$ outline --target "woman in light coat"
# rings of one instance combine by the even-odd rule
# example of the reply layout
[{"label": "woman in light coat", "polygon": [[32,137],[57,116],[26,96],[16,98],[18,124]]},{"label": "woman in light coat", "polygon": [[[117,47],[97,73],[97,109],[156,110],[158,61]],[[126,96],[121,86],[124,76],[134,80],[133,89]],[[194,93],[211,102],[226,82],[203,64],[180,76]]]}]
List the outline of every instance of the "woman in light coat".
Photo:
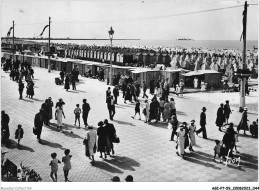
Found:
[{"label": "woman in light coat", "polygon": [[176,153],[177,155],[182,157],[183,159],[184,157],[184,152],[185,148],[184,150],[185,142],[185,129],[183,125],[181,124],[179,129],[177,130],[178,136],[178,140],[177,145],[178,143],[177,147],[178,145],[178,151]]},{"label": "woman in light coat", "polygon": [[86,139],[88,144],[85,145],[85,152],[86,156],[88,156],[91,161],[92,159],[92,162],[96,161],[94,159],[94,155],[96,151],[96,145],[97,135],[97,131],[93,129],[93,126],[89,126],[89,130],[87,132],[85,139]]},{"label": "woman in light coat", "polygon": [[195,145],[196,145],[196,141],[195,136],[196,126],[194,125],[195,121],[196,120],[191,120],[191,123],[189,127],[189,133],[190,143],[189,150],[194,152],[194,151],[192,147]]},{"label": "woman in light coat", "polygon": [[60,128],[62,131],[62,115],[65,119],[65,113],[64,115],[63,109],[61,104],[60,103],[56,109],[55,114],[55,119],[57,120],[58,130]]}]

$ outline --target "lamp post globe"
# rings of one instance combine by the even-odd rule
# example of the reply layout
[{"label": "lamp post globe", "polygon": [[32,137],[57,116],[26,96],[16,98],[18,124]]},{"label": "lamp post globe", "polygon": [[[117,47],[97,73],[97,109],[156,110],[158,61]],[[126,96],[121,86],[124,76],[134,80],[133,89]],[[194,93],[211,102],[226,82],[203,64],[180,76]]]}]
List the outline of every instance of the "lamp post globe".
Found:
[{"label": "lamp post globe", "polygon": [[110,55],[110,69],[109,80],[109,84],[112,85],[112,43],[114,32],[113,27],[112,29],[112,25],[109,31],[108,31],[111,44]]}]

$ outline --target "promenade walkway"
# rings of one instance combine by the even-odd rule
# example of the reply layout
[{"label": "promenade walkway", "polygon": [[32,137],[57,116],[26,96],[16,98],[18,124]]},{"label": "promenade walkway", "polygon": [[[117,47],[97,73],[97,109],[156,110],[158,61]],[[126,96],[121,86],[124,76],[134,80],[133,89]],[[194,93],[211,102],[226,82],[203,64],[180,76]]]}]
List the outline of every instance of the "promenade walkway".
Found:
[{"label": "promenade walkway", "polygon": [[[214,139],[222,139],[224,133],[220,132],[215,125],[216,113],[220,103],[207,100],[206,97],[202,97],[203,93],[189,94],[179,97],[174,96],[176,103],[178,119],[187,122],[195,118],[198,129],[200,112],[203,106],[207,107],[207,124],[208,140],[202,139],[200,135],[196,137],[197,145],[192,153],[188,152],[184,161],[176,155],[175,142],[169,141],[171,133],[166,127],[168,125],[161,123],[147,125],[143,121],[131,119],[134,112],[134,104],[124,104],[121,94],[116,107],[116,112],[113,123],[121,140],[120,144],[115,144],[115,156],[104,159],[99,158],[99,153],[95,154],[96,164],[92,166],[89,159],[84,154],[83,140],[87,129],[74,127],[74,109],[77,103],[82,104],[82,99],[86,98],[90,104],[89,124],[96,126],[100,120],[109,119],[105,99],[105,92],[108,86],[103,82],[97,80],[80,77],[80,81],[77,85],[77,91],[70,90],[66,92],[62,86],[57,86],[54,82],[54,78],[60,74],[56,71],[49,73],[44,68],[35,68],[35,94],[34,99],[19,100],[18,84],[9,79],[9,73],[1,72],[1,109],[6,111],[10,118],[10,132],[11,146],[1,148],[8,151],[6,157],[18,165],[22,162],[26,166],[30,166],[42,176],[44,182],[53,181],[49,178],[51,153],[56,152],[60,161],[66,148],[70,149],[73,156],[71,161],[72,167],[68,178],[73,182],[109,182],[112,177],[116,175],[123,181],[126,176],[130,174],[134,176],[134,181],[143,182],[211,182],[245,182],[258,180],[258,139],[243,135],[239,136],[238,149],[241,160],[239,168],[236,164],[223,165],[213,161],[213,149],[215,144]],[[36,137],[32,132],[34,116],[39,110],[42,104],[47,97],[51,97],[55,104],[58,98],[63,98],[65,103],[64,110],[66,118],[63,122],[65,126],[63,134],[56,130],[56,120],[51,121],[52,127],[43,127],[42,135],[43,143],[38,143]],[[18,149],[13,135],[18,124],[22,125],[25,133],[21,143],[22,147]],[[235,107],[230,119],[237,126],[241,116]],[[64,181],[62,168],[64,164],[60,164],[58,174],[58,181]],[[251,122],[257,118],[257,111],[249,111],[249,118]],[[212,94],[210,100],[214,100],[220,95]]]}]

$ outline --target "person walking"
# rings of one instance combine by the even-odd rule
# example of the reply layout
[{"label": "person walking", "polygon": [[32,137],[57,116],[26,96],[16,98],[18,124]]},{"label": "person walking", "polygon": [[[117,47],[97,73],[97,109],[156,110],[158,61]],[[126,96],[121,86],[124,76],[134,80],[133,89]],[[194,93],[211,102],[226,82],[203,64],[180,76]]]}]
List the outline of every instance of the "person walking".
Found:
[{"label": "person walking", "polygon": [[177,135],[177,131],[178,123],[180,122],[178,122],[176,114],[173,114],[170,121],[172,128],[171,138],[170,141],[174,141],[174,135],[178,136]]},{"label": "person walking", "polygon": [[113,94],[115,99],[115,104],[119,104],[117,102],[117,98],[119,95],[118,85],[117,84],[113,90]]},{"label": "person walking", "polygon": [[122,85],[123,98],[125,98],[126,91],[127,87],[127,85],[125,81],[125,79],[122,84]]},{"label": "person walking", "polygon": [[20,141],[23,137],[24,132],[22,128],[22,125],[19,124],[18,127],[15,132],[15,139],[18,139],[18,148],[20,145]]},{"label": "person walking", "polygon": [[[49,165],[51,166],[51,170],[50,177],[52,178],[53,182],[57,182],[57,178],[58,164],[61,163],[56,157],[57,157],[57,154],[56,153],[52,153],[51,156],[52,159]],[[55,178],[53,176],[54,174]]]},{"label": "person walking", "polygon": [[176,148],[178,149],[176,153],[177,155],[182,157],[183,160],[184,158],[184,152],[185,148],[184,150],[185,142],[185,127],[183,125],[182,123],[177,131],[178,137],[178,139]]},{"label": "person walking", "polygon": [[[116,130],[113,124],[112,123],[108,123],[108,121],[106,118],[104,121],[105,126],[104,126],[108,134],[110,144],[111,152],[112,150],[112,155],[116,154],[115,153],[114,148],[113,141],[116,135]],[[106,153],[109,155],[110,155],[110,153]]]},{"label": "person walking", "polygon": [[106,103],[108,103],[108,99],[110,99],[111,95],[111,88],[109,86],[108,89],[106,91]]},{"label": "person walking", "polygon": [[89,126],[88,125],[87,121],[88,119],[88,115],[91,108],[90,107],[89,103],[87,103],[87,99],[83,99],[82,112],[83,112],[82,116],[85,127]]},{"label": "person walking", "polygon": [[131,88],[131,84],[128,84],[126,89],[126,93],[124,98],[124,102],[125,104],[127,99],[129,101],[132,102],[132,97],[131,92],[132,94]]},{"label": "person walking", "polygon": [[41,108],[40,111],[35,115],[34,122],[34,126],[35,128],[38,141],[41,143],[41,137],[43,122],[43,111]]},{"label": "person walking", "polygon": [[85,139],[86,139],[87,143],[85,146],[85,155],[89,157],[90,161],[91,159],[93,163],[95,162],[94,155],[96,151],[96,145],[97,135],[97,131],[93,129],[93,126],[89,126],[88,131],[87,131]]},{"label": "person walking", "polygon": [[228,124],[228,122],[230,115],[232,112],[229,104],[229,100],[226,100],[226,104],[224,105],[224,109],[225,123]]},{"label": "person walking", "polygon": [[64,167],[63,167],[65,182],[66,182],[70,181],[68,179],[69,172],[71,169],[71,163],[70,161],[72,157],[73,156],[68,154],[70,154],[70,150],[68,149],[67,148],[64,152],[65,156],[63,157],[62,158],[62,162],[64,163]]},{"label": "person walking", "polygon": [[159,107],[160,107],[159,111],[159,115],[158,120],[160,121],[162,115],[162,120],[164,117],[163,118],[164,114],[163,116],[164,110],[164,106],[165,102],[161,96],[160,98]]},{"label": "person walking", "polygon": [[51,97],[48,98],[47,107],[47,111],[48,119],[47,124],[50,125],[50,120],[53,118],[52,113],[53,102]]},{"label": "person walking", "polygon": [[176,107],[175,104],[176,106],[174,99],[172,98],[170,98],[170,105],[171,115],[176,114]]},{"label": "person walking", "polygon": [[137,100],[140,94],[140,85],[138,81],[137,80],[134,84],[135,88],[135,92],[136,98]]},{"label": "person walking", "polygon": [[225,122],[224,107],[223,109],[224,104],[222,103],[221,102],[219,109],[218,107],[216,122],[215,122],[218,127],[219,127],[219,131],[222,131],[221,128],[224,122]]},{"label": "person walking", "polygon": [[97,129],[98,141],[98,150],[100,153],[100,158],[103,158],[102,152],[103,154],[104,152],[105,158],[107,158],[107,154],[105,153],[110,153],[110,148],[111,148],[109,139],[107,130],[104,126],[104,124],[101,120],[98,124],[99,128]]},{"label": "person walking", "polygon": [[79,126],[80,128],[80,118],[81,110],[78,103],[77,105],[76,103],[76,108],[74,109],[75,119],[75,124],[74,124],[76,127],[76,123],[78,120]]},{"label": "person walking", "polygon": [[164,118],[164,122],[167,122],[168,123],[171,117],[171,113],[170,108],[171,104],[170,104],[168,99],[166,99],[166,101],[164,105],[164,112],[163,116]]},{"label": "person walking", "polygon": [[115,111],[115,100],[113,96],[111,96],[111,100],[110,109],[109,107],[110,113],[109,111],[110,115],[110,118],[112,121],[116,112]]},{"label": "person walking", "polygon": [[145,106],[143,111],[145,112],[143,112],[145,116],[145,122],[143,123],[147,123],[151,120],[149,120],[150,112],[150,105],[148,101],[149,100],[145,100]]},{"label": "person walking", "polygon": [[23,84],[22,80],[19,81],[19,86],[18,90],[20,95],[20,98],[18,99],[23,99],[23,96],[22,96],[24,88],[24,82]]},{"label": "person walking", "polygon": [[57,126],[58,124],[57,129],[57,130],[60,129],[62,133],[62,115],[65,119],[65,113],[64,115],[63,109],[60,103],[59,105],[56,109],[55,114],[55,118],[57,121]]},{"label": "person walking", "polygon": [[159,102],[157,100],[156,95],[152,100],[151,104],[150,105],[150,115],[149,120],[153,120],[154,119],[156,120],[155,123],[159,122],[158,121],[159,107]]},{"label": "person walking", "polygon": [[73,74],[71,79],[72,85],[72,89],[75,90],[76,90],[76,82],[77,78],[76,80],[77,77],[74,75]]},{"label": "person walking", "polygon": [[180,95],[183,96],[184,87],[184,83],[182,79],[181,79],[179,84],[180,88]]},{"label": "person walking", "polygon": [[44,103],[41,105],[41,109],[43,110],[43,120],[45,125],[48,126],[49,124],[48,123],[49,119],[47,118],[49,118],[48,111],[48,99],[46,99]]},{"label": "person walking", "polygon": [[136,102],[135,108],[135,112],[134,116],[132,116],[133,120],[138,112],[139,115],[139,120],[141,120],[140,109],[140,102],[138,99]]},{"label": "person walking", "polygon": [[202,111],[200,115],[200,124],[201,128],[198,130],[196,132],[197,135],[202,132],[203,132],[203,138],[206,139],[207,139],[207,134],[205,124],[206,126],[206,110],[207,110],[205,106],[204,108],[203,106]]},{"label": "person walking", "polygon": [[249,130],[248,125],[247,121],[248,123],[247,108],[248,107],[244,107],[244,111],[243,111],[241,119],[239,124],[237,128],[238,133],[238,135],[240,130],[244,130],[244,135],[246,135],[246,131],[247,131]]},{"label": "person walking", "polygon": [[1,143],[5,145],[6,144],[8,143],[10,135],[9,126],[10,119],[8,113],[7,115],[3,109],[1,112],[1,134],[2,136]]},{"label": "person walking", "polygon": [[148,100],[148,96],[146,95],[147,87],[148,87],[145,81],[143,81],[143,99],[145,96]]},{"label": "person walking", "polygon": [[64,90],[65,88],[67,92],[69,88],[70,90],[70,82],[69,75],[66,75],[64,87]]},{"label": "person walking", "polygon": [[150,94],[153,95],[154,94],[155,86],[155,82],[154,78],[152,79],[151,79],[149,84],[150,86]]},{"label": "person walking", "polygon": [[193,147],[194,146],[196,145],[196,141],[195,134],[196,130],[195,121],[194,119],[190,121],[192,122],[191,123],[189,127],[189,135],[190,141],[189,150],[194,152]]},{"label": "person walking", "polygon": [[27,87],[27,93],[29,98],[33,99],[34,93],[34,83],[31,81],[29,81]]}]

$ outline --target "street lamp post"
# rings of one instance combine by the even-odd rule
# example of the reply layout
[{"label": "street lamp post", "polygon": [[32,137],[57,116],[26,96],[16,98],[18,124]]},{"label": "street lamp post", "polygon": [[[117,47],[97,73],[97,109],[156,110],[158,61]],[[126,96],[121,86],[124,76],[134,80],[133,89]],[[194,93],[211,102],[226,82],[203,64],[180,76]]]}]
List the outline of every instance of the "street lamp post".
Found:
[{"label": "street lamp post", "polygon": [[[49,35],[48,44],[48,48],[49,54],[51,52],[50,45],[50,29],[51,17],[49,17]],[[48,72],[51,72],[50,59],[50,55],[48,55]]]},{"label": "street lamp post", "polygon": [[113,30],[111,25],[110,31],[108,31],[111,44],[110,55],[110,71],[109,82],[111,86],[112,84],[112,43],[114,32],[114,30]]}]

